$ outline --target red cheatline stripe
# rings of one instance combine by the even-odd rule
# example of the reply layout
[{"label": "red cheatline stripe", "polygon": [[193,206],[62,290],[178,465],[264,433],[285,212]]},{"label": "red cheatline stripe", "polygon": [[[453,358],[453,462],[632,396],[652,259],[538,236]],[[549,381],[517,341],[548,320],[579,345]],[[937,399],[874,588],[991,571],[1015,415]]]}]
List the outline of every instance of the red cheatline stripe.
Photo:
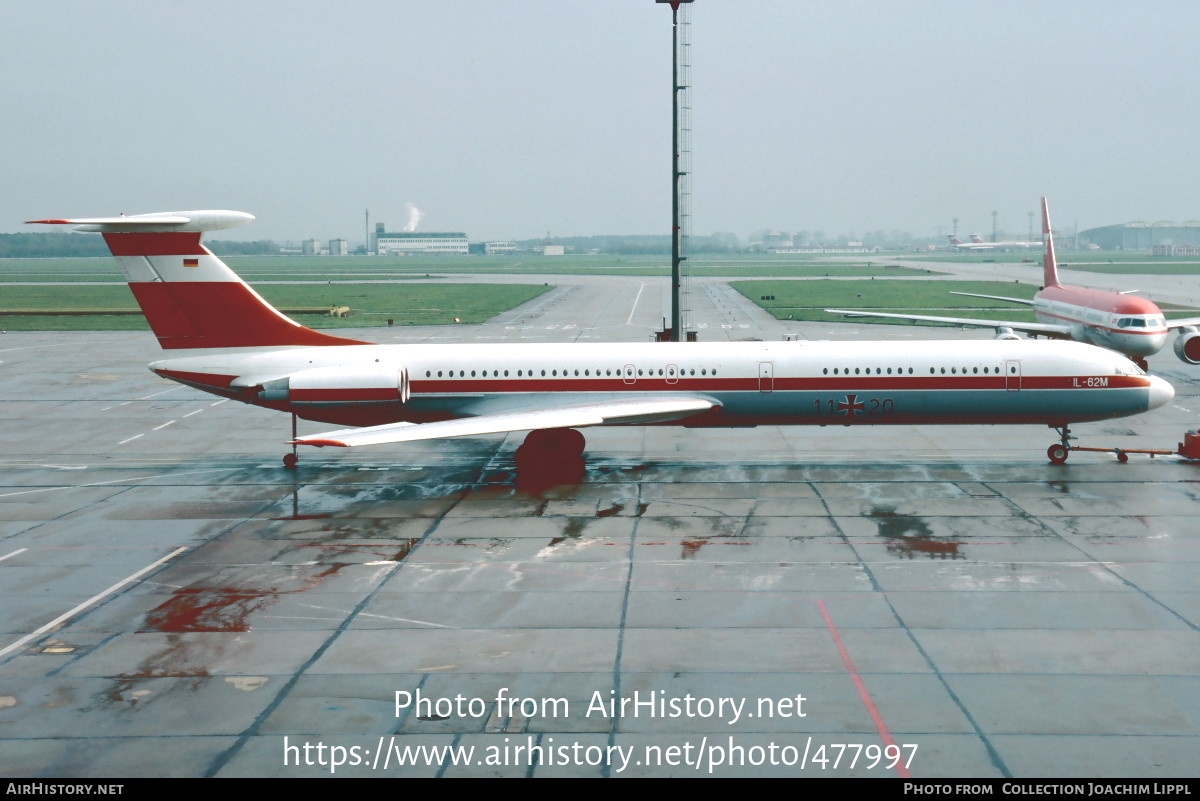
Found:
[{"label": "red cheatline stripe", "polygon": [[[730,391],[759,392],[758,378],[689,378],[670,383],[660,378],[639,378],[633,385],[616,378],[510,378],[413,379],[413,392],[439,394],[502,392],[602,391],[607,392],[709,392]],[[802,391],[844,393],[849,392],[957,391],[1007,390],[1005,377],[938,376],[918,377],[830,377],[815,378],[775,378],[772,392]],[[1096,389],[1143,388],[1149,385],[1147,378],[1134,376],[1012,376],[1013,383],[1025,390],[1048,389]],[[1086,382],[1098,378],[1106,379],[1107,386],[1089,387]]]},{"label": "red cheatline stripe", "polygon": [[[844,666],[850,675],[862,703],[866,709],[885,747],[892,746],[896,753],[901,753],[865,686],[846,649],[827,609],[824,601],[817,601],[817,605],[836,646]],[[910,778],[911,775],[905,766],[903,759],[896,763],[896,770],[901,778]]]},{"label": "red cheatline stripe", "polygon": [[328,439],[312,439],[308,440],[296,440],[290,441],[286,444],[299,444],[310,445],[318,447],[332,446],[339,447],[348,447],[344,442]]},{"label": "red cheatline stripe", "polygon": [[164,369],[153,370],[162,377],[223,388],[227,388],[237,376],[229,375],[211,374]]},{"label": "red cheatline stripe", "polygon": [[1086,322],[1081,319],[1040,310],[1040,315],[1108,332],[1120,334],[1161,335],[1169,332],[1165,327],[1136,329],[1130,328],[1113,328],[1097,324]]},{"label": "red cheatline stripe", "polygon": [[399,401],[399,390],[398,386],[387,388],[374,388],[300,389],[292,388],[289,392],[289,400],[296,402],[327,402],[348,401],[352,402],[375,401]]},{"label": "red cheatline stripe", "polygon": [[[757,392],[756,379],[697,379],[668,384],[660,379],[643,379],[630,386],[617,379],[508,379],[418,380],[413,382],[413,392],[420,394],[454,394],[560,392],[622,392],[649,393],[741,391]],[[869,391],[971,391],[1004,389],[1003,381],[988,384],[960,379],[905,379],[896,383],[831,379],[796,379],[785,383],[777,378],[775,392],[792,391],[831,392],[835,394]],[[398,400],[398,389],[389,388],[346,388],[292,389],[292,399],[311,401],[361,400]],[[1038,378],[1024,377],[1021,389],[1088,389],[1145,388],[1149,382],[1145,378],[1129,376],[1108,376],[1108,387],[1073,386],[1074,377]],[[195,373],[159,369],[160,375],[213,386],[227,387],[235,376]],[[1081,384],[1090,377],[1077,377]]]}]

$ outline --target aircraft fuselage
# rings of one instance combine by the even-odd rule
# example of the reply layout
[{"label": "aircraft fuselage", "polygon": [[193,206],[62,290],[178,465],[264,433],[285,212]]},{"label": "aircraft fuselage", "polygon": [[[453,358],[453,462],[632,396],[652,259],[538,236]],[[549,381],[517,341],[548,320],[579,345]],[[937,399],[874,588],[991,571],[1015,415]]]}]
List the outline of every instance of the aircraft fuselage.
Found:
[{"label": "aircraft fuselage", "polygon": [[1044,288],[1035,295],[1033,306],[1037,319],[1041,322],[1074,326],[1073,339],[1098,345],[1135,357],[1150,356],[1162,349],[1167,340],[1168,332],[1163,314],[1156,304],[1143,298],[1106,291],[1059,285]]},{"label": "aircraft fuselage", "polygon": [[1137,414],[1162,403],[1173,390],[1161,379],[1150,377],[1120,355],[1071,342],[1018,342],[859,342],[374,345],[183,352],[149,366],[160,375],[221,395],[320,421],[353,426],[429,421],[516,411],[552,402],[565,405],[634,398],[703,397],[716,402],[712,411],[672,423],[692,427],[783,425],[966,423],[1032,423],[1057,425]]}]

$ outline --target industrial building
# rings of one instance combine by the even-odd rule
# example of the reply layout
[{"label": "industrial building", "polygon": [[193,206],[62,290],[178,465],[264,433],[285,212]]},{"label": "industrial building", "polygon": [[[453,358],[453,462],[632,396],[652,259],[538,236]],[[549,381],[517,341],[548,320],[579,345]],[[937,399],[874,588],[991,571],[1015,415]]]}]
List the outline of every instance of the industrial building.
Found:
[{"label": "industrial building", "polygon": [[1159,251],[1154,255],[1185,255],[1172,252],[1175,248],[1200,245],[1200,221],[1191,221],[1178,223],[1166,221],[1152,223],[1136,221],[1128,223],[1099,227],[1078,232],[1080,243],[1090,243],[1104,250]]},{"label": "industrial building", "polygon": [[485,242],[473,243],[469,246],[471,254],[478,255],[507,255],[516,253],[518,249],[516,243],[512,241],[497,241],[495,242]]},{"label": "industrial building", "polygon": [[468,254],[468,241],[465,233],[457,232],[376,232],[376,246],[378,255],[433,254]]}]

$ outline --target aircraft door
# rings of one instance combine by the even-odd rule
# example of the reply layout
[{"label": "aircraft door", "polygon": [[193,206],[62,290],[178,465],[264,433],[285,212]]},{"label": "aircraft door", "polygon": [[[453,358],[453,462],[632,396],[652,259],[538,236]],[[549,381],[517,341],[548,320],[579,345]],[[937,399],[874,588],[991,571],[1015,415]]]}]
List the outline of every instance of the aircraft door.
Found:
[{"label": "aircraft door", "polygon": [[667,364],[665,375],[667,384],[676,384],[678,381],[680,372],[676,364]]},{"label": "aircraft door", "polygon": [[626,364],[623,369],[622,373],[622,377],[625,384],[634,384],[636,379],[636,369],[634,365],[630,364]]},{"label": "aircraft door", "polygon": [[768,393],[773,391],[774,375],[773,366],[773,362],[758,362],[758,390],[763,393]]},{"label": "aircraft door", "polygon": [[1010,360],[1005,362],[1006,391],[1019,391],[1021,388],[1021,369],[1019,360]]}]

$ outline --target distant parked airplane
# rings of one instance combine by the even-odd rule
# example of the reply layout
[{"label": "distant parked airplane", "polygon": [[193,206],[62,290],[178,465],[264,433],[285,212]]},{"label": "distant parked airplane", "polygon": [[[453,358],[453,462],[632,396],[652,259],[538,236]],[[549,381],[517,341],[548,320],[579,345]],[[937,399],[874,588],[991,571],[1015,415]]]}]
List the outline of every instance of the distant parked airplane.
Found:
[{"label": "distant parked airplane", "polygon": [[971,242],[965,243],[953,235],[947,235],[951,247],[960,250],[982,252],[997,250],[1030,249],[1042,248],[1042,242],[1003,241],[999,242],[985,242],[976,232],[970,235]]},{"label": "distant parked airplane", "polygon": [[1145,370],[1147,357],[1159,351],[1164,346],[1170,329],[1179,330],[1173,349],[1181,360],[1189,364],[1200,364],[1200,316],[1167,321],[1158,306],[1148,299],[1133,296],[1126,292],[1116,292],[1065,285],[1059,282],[1046,198],[1042,198],[1043,233],[1045,237],[1044,274],[1045,286],[1035,294],[1032,300],[961,292],[951,294],[1011,302],[1032,306],[1039,322],[1033,323],[966,318],[830,309],[825,311],[853,317],[883,317],[993,328],[997,331],[997,339],[1014,339],[1016,330],[1032,335],[1088,342],[1126,354]]}]

